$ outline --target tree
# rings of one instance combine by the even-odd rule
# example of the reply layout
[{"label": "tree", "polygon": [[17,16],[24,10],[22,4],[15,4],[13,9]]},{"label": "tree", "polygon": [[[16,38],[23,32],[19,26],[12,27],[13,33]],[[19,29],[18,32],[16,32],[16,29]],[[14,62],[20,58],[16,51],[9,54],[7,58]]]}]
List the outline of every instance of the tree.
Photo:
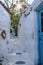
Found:
[{"label": "tree", "polygon": [[[8,0],[4,0],[5,3],[8,8],[12,7],[11,6],[11,2]],[[9,7],[9,5],[10,5],[10,6]]]},{"label": "tree", "polygon": [[[9,8],[11,12],[13,12],[14,14],[20,14],[20,13],[23,13],[30,6],[30,4],[28,4],[28,2],[26,0],[11,0],[11,3],[10,0],[4,0],[8,8]],[[12,11],[12,10],[14,10]],[[13,11],[14,11],[14,12]],[[18,13],[19,12],[19,13]]]},{"label": "tree", "polygon": [[24,13],[28,7],[29,6],[31,5],[29,4],[28,3],[26,0],[16,0],[16,3],[13,5],[15,5],[14,10],[16,14]]},{"label": "tree", "polygon": [[6,4],[9,9],[13,14],[12,16],[11,14],[11,25],[10,32],[12,32],[12,28],[13,28],[15,32],[15,36],[17,36],[18,26],[19,21],[22,13],[24,13],[29,6],[30,6],[26,0],[15,0],[17,1],[13,0],[12,1],[11,3],[10,0],[4,0]]},{"label": "tree", "polygon": [[11,18],[11,30],[13,28],[15,32],[15,36],[19,35],[17,33],[18,29],[18,25],[20,17],[20,15],[18,14],[16,15],[12,15]]}]

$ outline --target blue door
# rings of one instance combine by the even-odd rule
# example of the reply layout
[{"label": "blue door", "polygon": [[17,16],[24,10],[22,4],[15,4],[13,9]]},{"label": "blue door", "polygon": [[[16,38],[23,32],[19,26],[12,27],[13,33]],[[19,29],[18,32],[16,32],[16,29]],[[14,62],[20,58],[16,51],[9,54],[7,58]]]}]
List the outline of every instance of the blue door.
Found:
[{"label": "blue door", "polygon": [[43,65],[43,10],[41,10],[38,14],[39,19],[38,17],[39,21],[38,19],[38,31],[39,37],[38,35],[39,39],[39,63],[42,65]]}]

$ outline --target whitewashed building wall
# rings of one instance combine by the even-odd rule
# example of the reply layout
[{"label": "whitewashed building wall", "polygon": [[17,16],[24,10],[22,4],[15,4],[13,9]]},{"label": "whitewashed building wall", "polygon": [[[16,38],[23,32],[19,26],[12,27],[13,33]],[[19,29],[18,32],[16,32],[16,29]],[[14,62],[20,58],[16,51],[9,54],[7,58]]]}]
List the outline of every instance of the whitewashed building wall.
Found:
[{"label": "whitewashed building wall", "polygon": [[[22,15],[21,19],[20,18],[19,27],[18,27],[20,30],[19,30],[19,34],[18,34],[21,39],[21,43],[24,46],[24,49],[26,52],[31,55],[30,57],[32,58],[33,61],[35,61],[36,64],[37,65],[38,62],[38,15],[37,12],[41,7],[43,5],[43,0],[36,0],[32,3],[32,5],[27,9],[27,11]],[[24,16],[26,14],[27,16],[26,17]],[[21,23],[21,26],[20,26]],[[28,15],[27,15],[28,14]]]},{"label": "whitewashed building wall", "polygon": [[37,13],[33,11],[32,11],[30,15],[26,17],[22,16],[20,21],[21,23],[20,22],[21,26],[20,29],[21,27],[19,35],[21,36],[19,36],[21,39],[21,43],[24,47],[24,50],[29,54],[31,59],[32,59],[33,62],[38,62],[38,49],[37,51],[38,47],[37,48],[38,44],[38,40],[37,29],[38,29],[37,26],[37,14],[36,16]]},{"label": "whitewashed building wall", "polygon": [[[7,40],[9,40],[10,36],[10,17],[9,13],[5,10],[3,6],[0,4],[0,54],[6,54],[7,52]],[[6,39],[4,40],[1,35],[1,33],[4,29],[6,32]]]}]

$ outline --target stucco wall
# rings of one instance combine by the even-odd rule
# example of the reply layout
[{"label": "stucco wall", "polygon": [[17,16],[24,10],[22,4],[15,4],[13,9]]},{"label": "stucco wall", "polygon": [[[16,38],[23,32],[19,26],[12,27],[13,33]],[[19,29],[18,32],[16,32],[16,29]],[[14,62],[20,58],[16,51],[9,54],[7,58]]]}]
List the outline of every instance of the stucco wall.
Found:
[{"label": "stucco wall", "polygon": [[[7,46],[6,43],[8,39],[9,41],[10,35],[10,17],[9,13],[5,10],[1,4],[0,5],[0,55],[1,53],[6,54],[7,52]],[[1,35],[1,33],[4,29],[6,32],[6,39],[4,40]]]},{"label": "stucco wall", "polygon": [[21,37],[21,43],[24,47],[24,50],[29,54],[31,59],[32,59],[32,61],[37,63],[38,61],[38,28],[37,21],[38,23],[37,18],[37,12],[33,11],[26,17],[24,17],[24,14],[21,18],[19,24],[20,24],[22,25],[18,27],[20,27],[19,34],[20,39]]},{"label": "stucco wall", "polygon": [[35,60],[37,64],[38,62],[38,13],[34,11],[34,38],[35,50]]}]

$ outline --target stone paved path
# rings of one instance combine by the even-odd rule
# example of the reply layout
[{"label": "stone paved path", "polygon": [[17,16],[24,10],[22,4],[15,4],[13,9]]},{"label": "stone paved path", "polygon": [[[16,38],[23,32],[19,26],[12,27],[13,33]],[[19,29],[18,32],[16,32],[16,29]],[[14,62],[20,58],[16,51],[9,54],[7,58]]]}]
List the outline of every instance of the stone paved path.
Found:
[{"label": "stone paved path", "polygon": [[[14,40],[12,39],[10,40],[9,49],[11,47],[12,52],[9,52],[9,53],[5,55],[5,58],[3,62],[3,65],[34,65],[34,62],[33,53],[29,52],[31,53],[26,52],[25,48],[24,50],[24,45],[20,44],[20,39],[15,38]],[[31,49],[31,51],[32,51],[32,50]]]}]

